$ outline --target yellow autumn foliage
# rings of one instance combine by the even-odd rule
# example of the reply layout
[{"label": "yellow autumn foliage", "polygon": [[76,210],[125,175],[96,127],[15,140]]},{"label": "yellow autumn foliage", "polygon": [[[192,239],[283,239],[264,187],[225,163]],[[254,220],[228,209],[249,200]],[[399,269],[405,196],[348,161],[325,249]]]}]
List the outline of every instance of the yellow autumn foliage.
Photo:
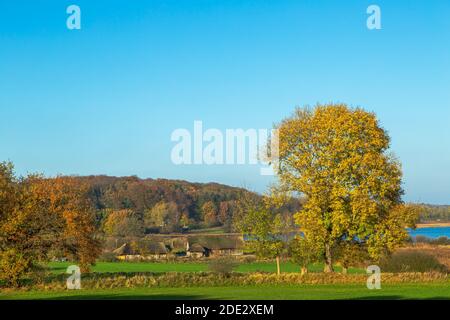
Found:
[{"label": "yellow autumn foliage", "polygon": [[296,221],[307,238],[316,243],[320,243],[323,249],[327,271],[332,271],[333,255],[332,248],[340,243],[357,239],[365,243],[371,258],[377,259],[383,254],[392,250],[403,242],[407,237],[406,226],[414,226],[416,211],[411,207],[405,207],[402,203],[402,173],[400,163],[389,151],[390,139],[386,131],[381,127],[375,114],[359,108],[351,108],[343,104],[318,105],[314,108],[300,108],[290,117],[278,124],[279,146],[278,173],[279,183],[278,190],[287,193],[296,193],[305,196],[306,200],[301,211],[295,214]]}]

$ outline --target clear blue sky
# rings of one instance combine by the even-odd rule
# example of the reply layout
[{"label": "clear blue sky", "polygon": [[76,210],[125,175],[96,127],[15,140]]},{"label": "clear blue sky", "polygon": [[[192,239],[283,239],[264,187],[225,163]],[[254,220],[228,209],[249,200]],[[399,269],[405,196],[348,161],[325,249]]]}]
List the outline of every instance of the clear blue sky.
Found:
[{"label": "clear blue sky", "polygon": [[[171,163],[170,152],[174,144],[169,137],[175,128],[192,128],[194,120],[202,120],[207,128],[267,128],[291,113],[295,106],[330,101],[343,102],[375,112],[392,137],[392,149],[403,163],[406,200],[450,204],[450,0],[347,1],[296,0],[292,1],[233,0],[161,1],[94,1],[90,0],[48,1],[0,0],[0,160],[13,160],[19,173],[40,172],[47,174],[100,174],[174,178],[205,182],[214,181],[264,191],[270,179],[259,175],[259,167],[225,166],[176,166]],[[366,28],[366,8],[375,2],[382,9],[382,30],[371,31]],[[66,27],[66,7],[71,4],[80,5],[82,13],[82,29],[70,31]]]}]

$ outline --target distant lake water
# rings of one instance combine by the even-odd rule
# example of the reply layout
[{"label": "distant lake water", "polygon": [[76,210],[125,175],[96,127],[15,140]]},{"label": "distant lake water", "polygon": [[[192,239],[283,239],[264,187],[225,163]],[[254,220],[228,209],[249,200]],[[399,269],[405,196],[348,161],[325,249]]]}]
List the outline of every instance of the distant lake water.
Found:
[{"label": "distant lake water", "polygon": [[[446,226],[448,227],[430,227],[418,228],[414,230],[410,229],[408,229],[408,233],[409,233],[411,237],[422,236],[435,239],[444,236],[450,238],[450,227]],[[301,234],[302,233],[294,232],[290,232],[279,236],[278,237],[284,241],[288,241],[292,239],[296,236]],[[242,236],[246,242],[247,241],[251,240],[251,236],[247,235]]]},{"label": "distant lake water", "polygon": [[430,238],[438,238],[444,236],[450,238],[450,227],[425,227],[423,228],[418,228],[415,230],[408,229],[408,231],[411,237],[419,236],[424,236]]}]

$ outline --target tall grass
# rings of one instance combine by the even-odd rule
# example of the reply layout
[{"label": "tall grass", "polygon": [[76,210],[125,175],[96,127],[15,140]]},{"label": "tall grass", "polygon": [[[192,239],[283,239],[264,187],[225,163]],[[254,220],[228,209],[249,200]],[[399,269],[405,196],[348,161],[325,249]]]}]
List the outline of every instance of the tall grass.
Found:
[{"label": "tall grass", "polygon": [[[86,274],[82,276],[81,285],[82,289],[100,289],[154,287],[172,288],[179,287],[222,287],[233,286],[235,287],[259,285],[288,285],[311,284],[357,284],[362,286],[366,286],[367,275],[359,274],[345,275],[337,273],[325,274],[327,273],[310,273],[305,275],[301,275],[297,273],[289,273],[278,275],[271,273],[251,273],[247,274],[239,273],[234,273],[226,274],[209,272],[189,273],[186,272],[182,273],[171,272],[162,274],[142,273]],[[427,273],[382,273],[382,282],[387,284],[406,283],[419,283],[444,282],[449,280],[448,275],[442,273],[432,272]],[[24,287],[25,290],[65,290],[67,275],[58,275]]]},{"label": "tall grass", "polygon": [[448,271],[446,266],[440,263],[436,257],[430,254],[423,252],[415,250],[403,250],[395,253],[389,257],[384,259],[380,263],[380,267],[383,272],[393,272],[397,273],[408,272],[444,272],[444,273]]}]

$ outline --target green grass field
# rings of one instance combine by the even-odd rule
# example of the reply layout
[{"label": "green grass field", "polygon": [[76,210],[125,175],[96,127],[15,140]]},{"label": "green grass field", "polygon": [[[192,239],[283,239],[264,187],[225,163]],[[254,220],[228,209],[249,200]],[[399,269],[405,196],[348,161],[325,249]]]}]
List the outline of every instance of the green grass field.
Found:
[{"label": "green grass field", "polygon": [[[158,273],[163,272],[197,272],[208,271],[208,264],[206,263],[187,262],[183,263],[143,262],[98,262],[92,269],[93,272],[105,273],[122,272],[154,272]],[[276,272],[276,264],[273,262],[253,262],[239,265],[235,270],[237,272]],[[74,263],[64,262],[52,262],[48,265],[53,273],[65,273],[67,267]],[[281,265],[281,272],[299,272],[299,266],[289,262],[283,262]],[[311,272],[319,272],[323,270],[323,265],[317,264],[308,266]],[[349,273],[365,273],[365,271],[361,269],[349,269]],[[340,271],[340,267],[336,267],[336,271]]]},{"label": "green grass field", "polygon": [[74,290],[43,292],[27,291],[0,292],[0,299],[187,299],[191,300],[202,299],[229,299],[233,300],[246,299],[274,299],[287,300],[302,299],[306,300],[313,299],[450,299],[450,285],[446,283],[434,283],[432,284],[409,284],[385,285],[379,290],[368,290],[364,285],[296,285],[290,286],[282,285],[234,287],[200,287],[178,288],[141,288],[98,290]]},{"label": "green grass field", "polygon": [[[0,299],[280,299],[284,300],[295,299],[450,299],[450,282],[440,283],[433,283],[395,284],[383,285],[381,290],[368,290],[364,284],[358,285],[350,284],[316,285],[289,285],[281,284],[277,285],[213,287],[141,288],[125,288],[85,290],[42,291],[6,290],[0,293]],[[141,272],[200,272],[208,270],[208,264],[191,262],[179,263],[131,262],[98,262],[92,271],[98,273],[105,273],[126,272],[130,273]],[[276,263],[264,262],[254,262],[239,265],[235,271],[242,272],[255,272],[259,271],[276,272]],[[71,262],[51,262],[48,266],[53,274],[60,274],[65,272]],[[299,272],[298,266],[289,262],[284,262],[281,266],[283,272]],[[310,272],[320,272],[324,266],[318,264],[309,266]],[[366,273],[361,269],[350,269],[351,273]]]}]

